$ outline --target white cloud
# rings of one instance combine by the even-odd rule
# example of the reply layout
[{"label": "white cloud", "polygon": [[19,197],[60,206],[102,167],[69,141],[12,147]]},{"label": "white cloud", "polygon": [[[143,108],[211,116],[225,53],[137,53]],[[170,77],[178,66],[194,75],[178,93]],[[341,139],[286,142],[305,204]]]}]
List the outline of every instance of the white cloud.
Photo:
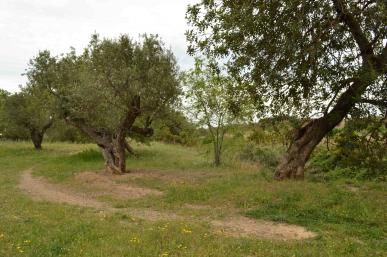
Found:
[{"label": "white cloud", "polygon": [[67,51],[71,45],[80,51],[88,42],[92,33],[97,32],[103,37],[116,37],[120,34],[126,33],[136,38],[141,33],[156,33],[160,35],[166,44],[172,48],[178,60],[180,66],[184,69],[192,65],[192,58],[186,55],[186,43],[184,33],[186,29],[185,13],[188,5],[198,1],[191,0],[70,0],[0,0],[0,29],[1,33],[0,48],[0,87],[9,91],[14,91],[18,89],[18,85],[25,83],[25,77],[21,76],[27,66],[29,59],[36,55],[39,50],[48,49],[54,54],[59,54]]}]

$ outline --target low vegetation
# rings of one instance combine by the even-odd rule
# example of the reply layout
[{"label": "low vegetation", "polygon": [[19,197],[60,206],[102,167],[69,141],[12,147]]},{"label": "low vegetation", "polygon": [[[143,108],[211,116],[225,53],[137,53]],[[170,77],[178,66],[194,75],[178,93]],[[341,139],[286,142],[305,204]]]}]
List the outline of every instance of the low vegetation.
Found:
[{"label": "low vegetation", "polygon": [[[0,224],[0,256],[7,256],[383,256],[386,250],[387,225],[384,214],[386,210],[386,185],[372,182],[340,181],[318,183],[306,180],[302,182],[273,182],[269,169],[263,167],[258,172],[255,166],[243,161],[226,161],[222,166],[214,167],[210,158],[206,161],[204,149],[192,148],[154,142],[149,145],[134,145],[140,157],[127,159],[134,177],[124,177],[119,183],[157,189],[164,193],[160,196],[149,196],[139,199],[124,199],[111,195],[101,195],[95,199],[123,211],[112,212],[66,204],[33,199],[17,187],[24,170],[32,169],[34,177],[44,178],[51,183],[93,196],[98,188],[86,187],[76,178],[86,171],[97,171],[103,169],[103,159],[93,144],[47,143],[43,151],[35,152],[28,142],[0,142],[0,184],[1,215]],[[225,220],[236,215],[301,225],[317,234],[317,237],[301,240],[290,240],[266,239],[259,236],[237,237],[228,236],[227,231],[217,231],[210,224],[211,220]],[[181,221],[170,218],[152,220],[125,212],[125,208],[146,209],[182,216]]]}]

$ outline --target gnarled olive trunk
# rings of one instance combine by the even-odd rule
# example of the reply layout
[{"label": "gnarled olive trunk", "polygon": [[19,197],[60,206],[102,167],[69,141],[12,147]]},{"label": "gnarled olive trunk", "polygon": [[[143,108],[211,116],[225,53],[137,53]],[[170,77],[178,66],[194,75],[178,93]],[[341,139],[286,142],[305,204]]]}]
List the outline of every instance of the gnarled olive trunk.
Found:
[{"label": "gnarled olive trunk", "polygon": [[309,158],[311,153],[324,137],[326,135],[336,126],[342,121],[367,87],[369,81],[367,81],[358,79],[353,81],[353,83],[339,98],[334,108],[329,113],[318,119],[310,121],[295,132],[293,139],[286,153],[280,163],[277,167],[275,173],[275,178],[280,180],[287,179],[304,179],[304,167]]},{"label": "gnarled olive trunk", "polygon": [[[129,152],[134,152],[130,146],[126,141],[125,137],[130,132],[137,133],[146,136],[150,136],[153,134],[153,130],[147,127],[143,128],[139,128],[132,125],[140,114],[140,96],[134,96],[128,107],[128,111],[122,122],[115,132],[110,132],[104,131],[93,127],[86,123],[85,119],[73,118],[70,116],[65,117],[66,122],[76,127],[88,135],[92,139],[94,140],[101,149],[105,162],[105,166],[106,172],[113,174],[121,174],[127,172],[126,167],[126,150]],[[150,123],[146,125],[150,125]]]},{"label": "gnarled olive trunk", "polygon": [[99,147],[101,148],[103,156],[105,160],[105,166],[106,172],[113,174],[121,174],[127,172],[126,169],[126,163],[125,144],[125,140],[124,142],[121,140],[113,139],[109,144],[105,144],[101,145],[100,143]]},{"label": "gnarled olive trunk", "polygon": [[36,129],[34,128],[30,130],[31,139],[36,150],[41,150],[42,148],[43,134],[39,131]]},{"label": "gnarled olive trunk", "polygon": [[53,123],[53,119],[51,118],[48,123],[44,125],[41,129],[39,129],[35,127],[30,127],[30,131],[31,139],[33,143],[36,150],[41,150],[42,148],[42,144],[45,132],[51,127]]},{"label": "gnarled olive trunk", "polygon": [[137,156],[133,149],[126,140],[124,136],[113,136],[111,141],[107,144],[99,144],[100,149],[101,148],[103,156],[105,160],[105,168],[106,172],[113,174],[120,174],[130,172],[126,168],[126,151],[133,156]]},{"label": "gnarled olive trunk", "polygon": [[304,179],[304,167],[311,154],[314,149],[324,137],[332,128],[325,119],[317,119],[309,122],[304,126],[296,131],[294,138],[287,151],[287,152],[278,166],[275,173],[275,177],[280,180],[285,179]]}]

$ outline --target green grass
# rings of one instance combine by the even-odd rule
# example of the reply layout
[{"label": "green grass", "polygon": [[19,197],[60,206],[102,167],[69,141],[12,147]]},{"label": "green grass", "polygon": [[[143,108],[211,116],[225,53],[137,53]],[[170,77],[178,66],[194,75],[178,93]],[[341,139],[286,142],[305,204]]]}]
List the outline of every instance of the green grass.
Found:
[{"label": "green grass", "polygon": [[[159,189],[165,192],[164,196],[132,200],[102,199],[120,207],[142,207],[175,212],[181,215],[218,217],[225,216],[232,212],[247,216],[302,225],[320,235],[314,239],[295,241],[262,240],[254,238],[234,238],[224,237],[213,233],[207,221],[199,219],[188,219],[184,221],[152,222],[131,217],[123,213],[101,215],[95,209],[41,201],[34,201],[20,191],[17,186],[22,171],[32,167],[35,175],[43,176],[55,183],[61,183],[76,187],[72,181],[78,172],[103,170],[103,161],[96,146],[91,144],[46,143],[40,152],[33,150],[29,142],[0,142],[0,256],[189,256],[383,256],[387,250],[387,202],[386,185],[379,183],[349,184],[341,181],[325,183],[318,183],[310,181],[298,182],[277,182],[272,180],[270,171],[259,171],[253,166],[246,163],[227,162],[221,167],[212,167],[208,157],[196,149],[158,143],[153,143],[149,146],[135,145],[139,158],[128,158],[128,169],[160,170],[180,179],[175,181],[150,177],[129,178],[127,182]],[[199,204],[214,207],[209,210],[189,210],[182,208],[185,204]],[[192,233],[183,233],[186,228]]]}]

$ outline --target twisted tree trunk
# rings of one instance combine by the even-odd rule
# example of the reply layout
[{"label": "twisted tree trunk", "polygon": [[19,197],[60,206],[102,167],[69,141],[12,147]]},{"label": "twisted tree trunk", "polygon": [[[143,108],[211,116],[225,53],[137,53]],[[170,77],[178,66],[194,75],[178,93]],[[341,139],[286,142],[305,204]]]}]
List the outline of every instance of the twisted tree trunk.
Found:
[{"label": "twisted tree trunk", "polygon": [[373,81],[372,76],[367,76],[363,73],[362,78],[351,79],[352,83],[350,87],[340,96],[334,108],[329,113],[318,119],[309,121],[309,122],[297,130],[294,134],[293,139],[285,155],[280,163],[277,167],[275,173],[275,178],[280,180],[287,179],[304,179],[304,167],[312,152],[315,148],[328,133],[342,121],[351,109],[359,100],[361,95],[366,89],[369,84]]},{"label": "twisted tree trunk", "polygon": [[287,152],[280,163],[276,169],[275,174],[275,178],[280,180],[287,179],[304,179],[304,169],[305,165],[311,154],[314,149],[329,131],[331,131],[345,116],[337,115],[334,121],[327,121],[326,117],[319,119],[310,121],[305,125],[296,131],[293,140],[288,149]]},{"label": "twisted tree trunk", "polygon": [[36,150],[41,150],[42,148],[43,134],[41,132],[34,128],[33,127],[30,131],[31,139]]},{"label": "twisted tree trunk", "polygon": [[33,143],[36,150],[41,150],[42,148],[42,144],[45,132],[51,127],[53,123],[53,119],[51,118],[48,123],[44,125],[41,129],[39,129],[35,127],[30,127],[30,133],[31,139]]},{"label": "twisted tree trunk", "polygon": [[105,160],[105,168],[106,172],[113,174],[121,174],[127,172],[126,169],[126,163],[125,146],[126,145],[121,142],[116,140],[113,140],[108,143],[109,144],[99,145],[100,149],[101,148],[103,156]]}]

